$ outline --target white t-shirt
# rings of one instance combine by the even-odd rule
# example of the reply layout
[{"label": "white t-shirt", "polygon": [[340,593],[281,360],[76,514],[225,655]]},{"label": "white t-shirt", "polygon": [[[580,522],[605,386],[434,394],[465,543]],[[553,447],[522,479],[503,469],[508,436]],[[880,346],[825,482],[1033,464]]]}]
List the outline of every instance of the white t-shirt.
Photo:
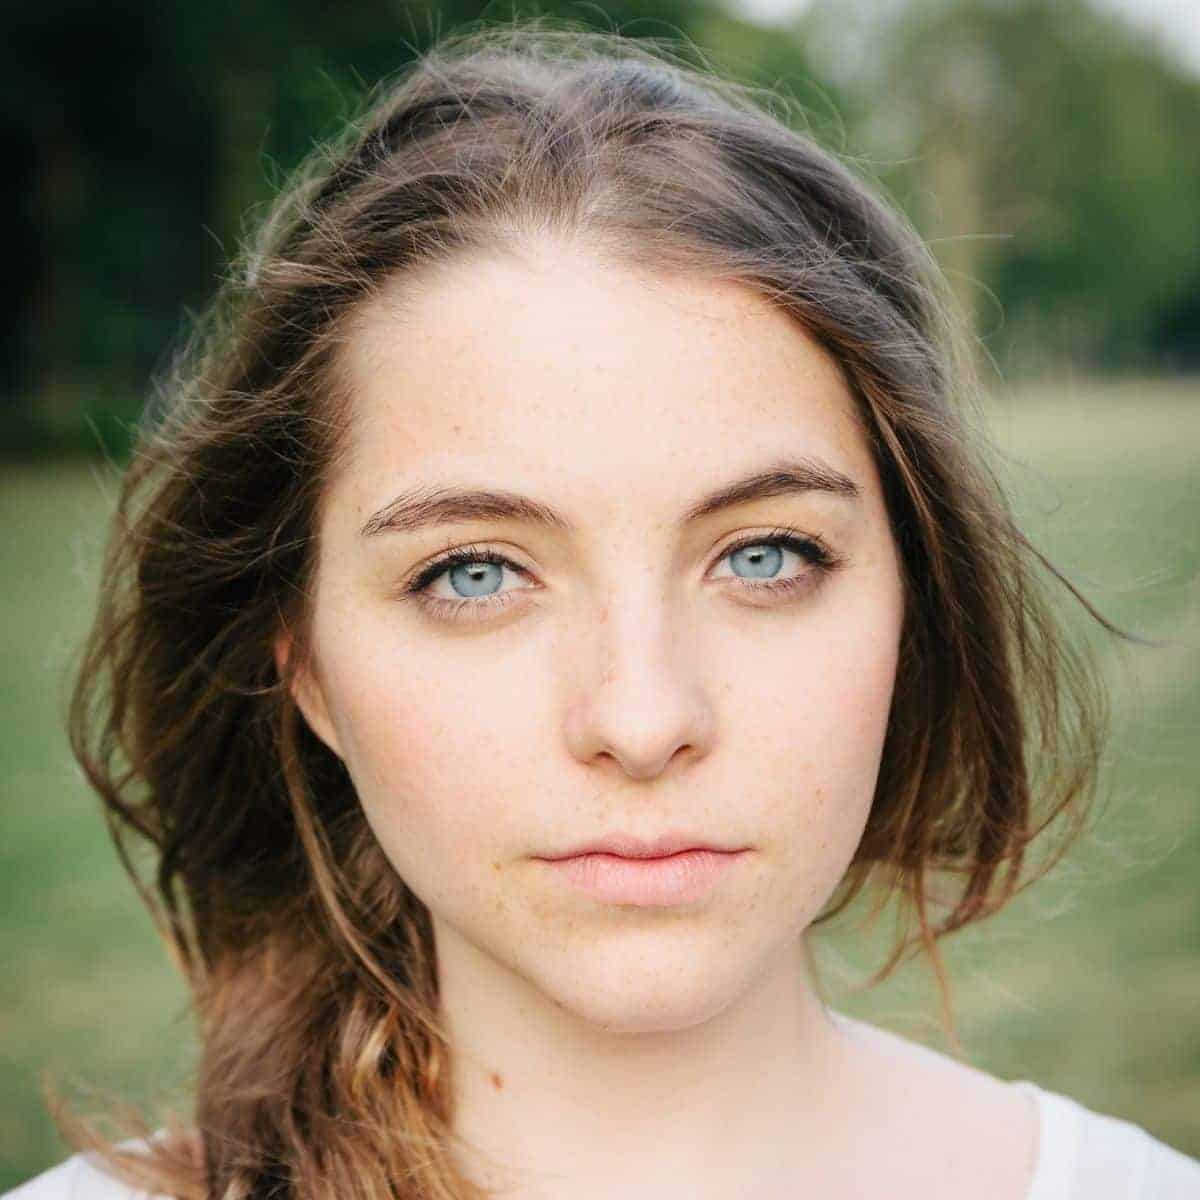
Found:
[{"label": "white t-shirt", "polygon": [[[1039,1104],[1040,1140],[1036,1172],[1024,1200],[1200,1200],[1200,1162],[1153,1138],[1146,1130],[1128,1121],[1091,1111],[1067,1096],[1043,1089],[1029,1080],[1019,1080],[1012,1085],[1032,1093]],[[112,1179],[79,1154],[13,1190],[0,1200],[155,1200]]]},{"label": "white t-shirt", "polygon": [[1034,1093],[1039,1105],[1040,1145],[1033,1181],[1025,1200],[1200,1200],[1200,1162],[1151,1136],[1145,1129],[1127,1120],[1094,1112],[1066,1095],[1049,1091],[1026,1079],[1013,1086]]}]

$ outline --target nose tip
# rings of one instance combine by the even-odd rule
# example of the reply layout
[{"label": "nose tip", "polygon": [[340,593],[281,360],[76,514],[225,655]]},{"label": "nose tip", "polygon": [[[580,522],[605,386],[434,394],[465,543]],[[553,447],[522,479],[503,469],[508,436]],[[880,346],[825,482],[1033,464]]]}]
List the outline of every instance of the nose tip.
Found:
[{"label": "nose tip", "polygon": [[650,750],[640,754],[626,746],[619,752],[612,750],[603,750],[597,757],[610,759],[617,763],[623,772],[632,779],[639,780],[652,779],[662,774],[673,759],[682,757],[686,758],[692,749],[690,741],[668,749],[665,753],[653,754]]},{"label": "nose tip", "polygon": [[705,754],[715,732],[715,716],[709,696],[687,665],[659,645],[657,652],[642,636],[619,655],[611,655],[599,669],[593,685],[584,672],[574,671],[573,686],[578,690],[567,714],[566,738],[572,753],[582,761],[611,760],[632,780],[649,780],[663,773],[672,763]]}]

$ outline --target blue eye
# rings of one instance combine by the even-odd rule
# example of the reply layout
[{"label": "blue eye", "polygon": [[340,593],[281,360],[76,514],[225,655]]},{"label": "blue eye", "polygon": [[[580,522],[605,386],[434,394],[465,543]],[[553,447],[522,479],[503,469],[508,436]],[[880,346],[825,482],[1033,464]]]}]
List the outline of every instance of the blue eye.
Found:
[{"label": "blue eye", "polygon": [[[492,550],[467,546],[454,549],[426,566],[404,591],[438,614],[454,619],[467,610],[478,610],[470,616],[485,615],[509,605],[513,592],[500,592],[505,567],[521,574],[527,573],[510,559]],[[719,561],[729,560],[739,572],[731,577],[748,581],[760,578],[766,582],[746,582],[748,592],[795,593],[811,588],[840,562],[819,538],[788,528],[779,528],[767,534],[747,537],[724,551]],[[801,575],[777,579],[785,550],[794,553],[810,565]],[[464,593],[461,598],[452,600],[427,594],[426,588],[444,574],[455,589]]]},{"label": "blue eye", "polygon": [[[502,580],[504,567],[520,572],[521,568],[507,558],[491,550],[462,547],[451,551],[427,566],[405,591],[409,594],[420,594],[422,601],[436,605],[491,607],[508,601],[491,599]],[[479,598],[480,602],[468,598],[458,601],[424,595],[425,589],[443,574],[447,575],[454,585]]]}]

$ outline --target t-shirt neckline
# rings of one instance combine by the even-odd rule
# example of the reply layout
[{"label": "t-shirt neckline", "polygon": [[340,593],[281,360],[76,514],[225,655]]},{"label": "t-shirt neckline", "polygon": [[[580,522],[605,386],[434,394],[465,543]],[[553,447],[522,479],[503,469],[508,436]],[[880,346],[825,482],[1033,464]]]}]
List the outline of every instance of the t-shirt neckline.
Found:
[{"label": "t-shirt neckline", "polygon": [[1048,1091],[1030,1079],[1011,1080],[1011,1086],[1034,1097],[1038,1112],[1038,1146],[1033,1177],[1024,1200],[1060,1200],[1071,1195],[1072,1181],[1075,1177],[1080,1137],[1080,1111],[1070,1099]]}]

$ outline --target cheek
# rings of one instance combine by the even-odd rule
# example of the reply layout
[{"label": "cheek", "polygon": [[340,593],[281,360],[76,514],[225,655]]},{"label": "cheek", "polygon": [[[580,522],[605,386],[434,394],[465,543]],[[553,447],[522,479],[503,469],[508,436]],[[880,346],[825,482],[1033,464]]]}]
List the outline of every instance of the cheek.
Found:
[{"label": "cheek", "polygon": [[899,623],[890,611],[875,613],[873,605],[864,604],[860,620],[852,609],[841,610],[807,632],[799,658],[792,664],[800,693],[794,715],[802,722],[805,741],[819,754],[827,772],[846,779],[849,786],[868,780],[873,784],[893,696],[898,653]]},{"label": "cheek", "polygon": [[466,874],[490,861],[487,846],[504,843],[506,817],[513,813],[504,798],[525,783],[512,747],[527,746],[534,730],[514,728],[522,707],[512,703],[512,692],[495,689],[495,677],[477,661],[456,668],[454,657],[428,639],[414,646],[390,614],[373,617],[365,605],[357,607],[352,622],[327,609],[326,621],[316,629],[324,692],[345,761],[369,824],[394,867],[418,895],[466,882]]},{"label": "cheek", "polygon": [[895,683],[902,606],[897,588],[856,591],[850,579],[810,621],[801,621],[774,641],[774,654],[745,657],[731,701],[744,716],[733,716],[741,728],[748,775],[777,780],[764,797],[770,808],[762,819],[782,868],[778,882],[790,891],[782,907],[812,917],[848,868],[862,836],[872,805]]},{"label": "cheek", "polygon": [[833,581],[820,603],[797,617],[761,627],[750,644],[740,633],[729,637],[718,653],[726,665],[720,669],[732,685],[730,719],[771,739],[772,753],[792,756],[808,776],[832,783],[841,780],[848,789],[876,774],[895,683],[902,607],[898,584],[885,586],[868,577],[869,588],[853,576]]}]

